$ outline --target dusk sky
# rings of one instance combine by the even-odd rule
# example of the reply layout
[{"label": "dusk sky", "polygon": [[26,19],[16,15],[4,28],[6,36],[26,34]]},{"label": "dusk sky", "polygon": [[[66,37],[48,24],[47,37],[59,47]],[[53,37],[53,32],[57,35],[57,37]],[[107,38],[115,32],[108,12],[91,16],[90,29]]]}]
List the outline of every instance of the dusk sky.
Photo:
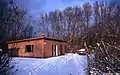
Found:
[{"label": "dusk sky", "polygon": [[[89,2],[92,3],[96,1],[96,0],[21,0],[17,0],[17,3],[21,5],[28,10],[29,14],[33,16],[34,17],[39,17],[39,13],[45,11],[43,12],[48,12],[56,9],[60,9],[61,10],[67,7],[68,6],[80,5],[80,6],[84,4],[85,2]],[[103,1],[101,0],[97,0],[98,1]],[[109,1],[111,0],[106,0]]]}]

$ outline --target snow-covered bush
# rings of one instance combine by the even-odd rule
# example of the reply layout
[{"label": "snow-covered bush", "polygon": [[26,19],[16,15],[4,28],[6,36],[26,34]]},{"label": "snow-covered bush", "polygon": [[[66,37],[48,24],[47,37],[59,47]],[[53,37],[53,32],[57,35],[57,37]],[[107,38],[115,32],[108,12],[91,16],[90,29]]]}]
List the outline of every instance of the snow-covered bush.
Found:
[{"label": "snow-covered bush", "polygon": [[11,56],[10,58],[7,53],[3,53],[1,49],[0,50],[0,75],[12,75],[14,73],[11,71],[14,66],[10,64],[11,60]]}]

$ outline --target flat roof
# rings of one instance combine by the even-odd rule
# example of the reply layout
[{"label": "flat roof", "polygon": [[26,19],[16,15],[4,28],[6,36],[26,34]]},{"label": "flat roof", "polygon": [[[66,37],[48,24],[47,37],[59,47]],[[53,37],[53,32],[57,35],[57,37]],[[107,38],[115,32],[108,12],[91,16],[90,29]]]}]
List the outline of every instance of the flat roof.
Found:
[{"label": "flat roof", "polygon": [[38,37],[40,38],[31,38],[27,39],[17,40],[7,42],[8,44],[13,43],[23,42],[27,41],[40,40],[49,40],[62,42],[66,42],[67,41],[57,39],[49,38],[43,37],[45,38]]}]

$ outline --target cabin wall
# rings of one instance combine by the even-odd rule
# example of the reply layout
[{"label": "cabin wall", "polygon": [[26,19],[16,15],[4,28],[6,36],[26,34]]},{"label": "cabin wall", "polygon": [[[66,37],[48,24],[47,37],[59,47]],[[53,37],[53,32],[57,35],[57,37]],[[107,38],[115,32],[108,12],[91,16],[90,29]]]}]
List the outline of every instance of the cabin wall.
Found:
[{"label": "cabin wall", "polygon": [[[60,45],[62,45],[62,51],[64,55],[65,53],[65,46],[66,46],[68,45],[64,42],[57,41],[51,40],[47,40],[41,39],[43,40],[33,40],[21,42],[14,43],[8,44],[8,49],[10,49],[14,48],[18,49],[18,52],[16,49],[16,53],[14,49],[13,53],[14,51],[15,53],[10,54],[13,55],[11,54],[15,55],[13,54],[18,53],[18,56],[23,57],[52,57],[53,55],[52,50],[53,52],[52,47],[52,45],[56,46],[54,45],[58,46],[58,49],[57,54],[59,54],[54,56],[62,55],[61,54]],[[33,51],[31,52],[25,52],[25,46],[27,45],[33,45],[34,47],[33,46]],[[10,53],[12,52],[11,50]]]},{"label": "cabin wall", "polygon": [[61,52],[60,47],[61,44],[62,46],[62,50],[64,55],[65,53],[65,46],[67,46],[67,43],[63,42],[55,41],[48,40],[44,40],[44,47],[45,53],[45,57],[52,57],[53,56],[52,51],[52,45],[56,46],[54,45],[58,46],[58,55],[56,56],[61,55],[60,50]]},{"label": "cabin wall", "polygon": [[[31,41],[27,41],[15,43],[8,44],[8,49],[10,49],[14,48],[18,49],[18,56],[23,57],[44,57],[44,56],[43,52],[44,54],[43,46],[44,48],[43,43],[45,41],[41,40],[33,40]],[[25,52],[25,46],[28,45],[33,45],[34,47],[33,48],[33,52]]]}]

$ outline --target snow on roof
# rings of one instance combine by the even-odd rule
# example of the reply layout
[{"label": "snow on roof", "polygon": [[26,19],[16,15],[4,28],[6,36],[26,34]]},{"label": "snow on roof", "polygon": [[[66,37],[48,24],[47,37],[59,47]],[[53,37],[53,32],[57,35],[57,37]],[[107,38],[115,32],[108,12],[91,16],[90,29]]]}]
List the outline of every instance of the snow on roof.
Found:
[{"label": "snow on roof", "polygon": [[16,63],[15,66],[16,70],[17,69],[19,70],[14,74],[17,75],[86,75],[85,69],[86,71],[87,67],[87,62],[86,58],[88,57],[76,54],[70,54],[69,52],[69,54],[61,56],[48,58],[44,59],[32,58],[21,58],[17,57],[12,59],[12,64]]},{"label": "snow on roof", "polygon": [[85,51],[85,49],[81,49],[78,51]]}]

